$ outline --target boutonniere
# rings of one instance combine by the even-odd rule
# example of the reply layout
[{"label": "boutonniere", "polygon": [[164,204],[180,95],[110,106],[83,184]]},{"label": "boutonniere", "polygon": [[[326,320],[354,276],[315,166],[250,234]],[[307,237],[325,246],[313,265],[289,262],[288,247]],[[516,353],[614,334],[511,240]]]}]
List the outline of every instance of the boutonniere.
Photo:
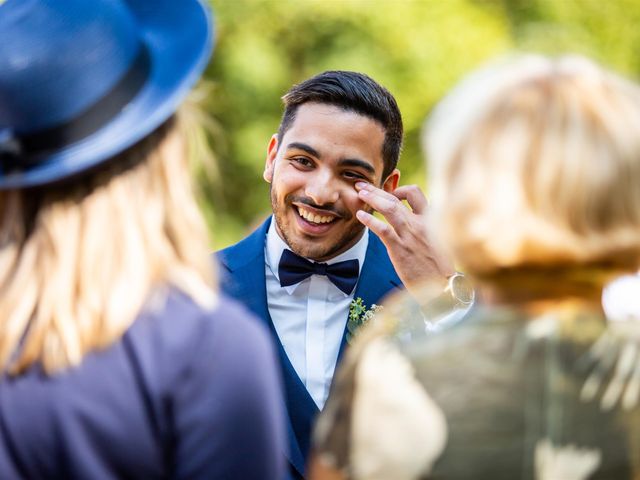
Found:
[{"label": "boutonniere", "polygon": [[373,304],[368,310],[361,297],[357,297],[351,302],[349,310],[349,316],[347,326],[347,333],[346,337],[349,344],[351,344],[356,335],[358,330],[372,319],[383,307],[379,305]]}]

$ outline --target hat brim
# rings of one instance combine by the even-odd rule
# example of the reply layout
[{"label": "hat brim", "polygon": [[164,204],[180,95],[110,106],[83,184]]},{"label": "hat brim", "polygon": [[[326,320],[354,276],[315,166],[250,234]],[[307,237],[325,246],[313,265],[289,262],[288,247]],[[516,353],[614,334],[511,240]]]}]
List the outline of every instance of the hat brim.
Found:
[{"label": "hat brim", "polygon": [[22,188],[55,183],[96,167],[141,140],[170,117],[198,79],[208,62],[213,48],[214,29],[211,11],[198,0],[164,0],[153,2],[134,0],[127,0],[139,25],[141,40],[147,49],[150,59],[150,69],[146,82],[130,102],[104,126],[80,141],[50,154],[46,159],[28,169],[0,176],[0,189]]}]

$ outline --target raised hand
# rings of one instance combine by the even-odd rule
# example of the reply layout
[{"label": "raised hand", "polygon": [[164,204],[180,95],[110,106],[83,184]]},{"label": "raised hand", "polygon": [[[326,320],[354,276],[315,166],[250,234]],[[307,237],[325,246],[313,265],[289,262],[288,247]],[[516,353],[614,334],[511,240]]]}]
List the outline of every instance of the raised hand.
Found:
[{"label": "raised hand", "polygon": [[[387,248],[391,260],[401,280],[410,292],[418,285],[426,280],[440,282],[444,288],[448,277],[455,273],[452,262],[440,251],[435,247],[426,222],[428,203],[424,193],[415,185],[401,186],[391,194],[366,182],[357,182],[356,187],[360,199],[377,211],[386,219],[387,223],[362,210],[357,212],[357,219],[378,235]],[[409,208],[402,203],[403,199],[407,201]]]}]

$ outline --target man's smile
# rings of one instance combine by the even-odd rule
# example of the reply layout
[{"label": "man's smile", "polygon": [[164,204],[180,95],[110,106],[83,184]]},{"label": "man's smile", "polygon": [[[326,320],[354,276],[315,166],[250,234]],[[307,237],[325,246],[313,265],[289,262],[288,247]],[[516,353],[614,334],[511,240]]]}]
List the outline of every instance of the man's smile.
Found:
[{"label": "man's smile", "polygon": [[303,208],[298,207],[298,211],[299,215],[309,222],[319,224],[324,224],[333,221],[336,217],[329,216],[325,216],[315,215],[311,212]]},{"label": "man's smile", "polygon": [[334,212],[322,210],[298,203],[292,205],[295,213],[298,225],[303,232],[304,233],[310,235],[322,235],[329,231],[340,217]]}]

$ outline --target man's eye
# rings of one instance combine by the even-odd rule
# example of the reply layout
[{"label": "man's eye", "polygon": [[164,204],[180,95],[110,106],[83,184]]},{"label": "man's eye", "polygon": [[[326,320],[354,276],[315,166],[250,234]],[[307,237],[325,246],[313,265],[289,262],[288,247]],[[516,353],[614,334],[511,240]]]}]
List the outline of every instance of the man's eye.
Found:
[{"label": "man's eye", "polygon": [[300,165],[300,166],[309,167],[313,166],[312,162],[307,158],[305,157],[296,157],[292,158],[292,161]]},{"label": "man's eye", "polygon": [[365,176],[359,173],[351,171],[346,171],[345,173],[344,171],[344,176],[350,179],[365,180],[366,182],[367,178]]}]

